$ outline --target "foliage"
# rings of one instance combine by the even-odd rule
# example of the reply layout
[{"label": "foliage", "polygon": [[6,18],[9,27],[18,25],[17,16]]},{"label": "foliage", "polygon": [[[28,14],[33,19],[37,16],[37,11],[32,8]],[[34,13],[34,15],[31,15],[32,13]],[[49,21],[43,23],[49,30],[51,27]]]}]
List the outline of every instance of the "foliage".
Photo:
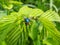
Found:
[{"label": "foliage", "polygon": [[[55,43],[56,42],[57,42],[56,45],[59,45],[60,39],[59,41],[60,37],[60,32],[56,29],[55,24],[51,21],[56,21],[60,22],[59,18],[60,20],[60,18],[57,13],[51,10],[49,10],[45,12],[42,11],[42,10],[35,8],[37,9],[33,9],[26,6],[22,7],[18,13],[14,12],[9,15],[5,17],[2,17],[0,20],[0,41],[5,41],[7,45],[21,45],[19,44],[24,45],[36,45],[45,44],[50,45],[51,44],[51,45]],[[26,18],[30,18],[30,21],[28,23],[30,24],[25,24],[27,23],[23,20]],[[50,38],[53,39],[54,43],[50,43],[52,41],[48,41]],[[47,34],[48,31],[48,36]]]},{"label": "foliage", "polygon": [[[4,8],[0,10],[3,11],[1,15],[7,15],[5,16],[0,16],[0,45],[60,45],[60,30],[58,26],[59,26],[58,23],[59,22],[60,24],[60,17],[58,13],[52,9],[48,9],[50,8],[46,9],[45,8],[46,8],[48,8],[44,5],[45,3],[43,2],[47,1],[45,2],[50,2],[46,0],[42,2],[43,1],[38,0],[34,1],[36,0],[25,0],[27,1],[21,0],[15,1],[11,0],[7,1],[9,0],[4,1],[6,0],[1,0],[0,3],[1,7],[2,7]],[[33,4],[35,5],[29,5],[31,6],[27,5],[29,3]],[[23,2],[18,2],[18,1],[22,1]],[[44,8],[42,7],[46,7]],[[26,4],[23,4],[24,3]],[[39,8],[36,8],[37,7]]]}]

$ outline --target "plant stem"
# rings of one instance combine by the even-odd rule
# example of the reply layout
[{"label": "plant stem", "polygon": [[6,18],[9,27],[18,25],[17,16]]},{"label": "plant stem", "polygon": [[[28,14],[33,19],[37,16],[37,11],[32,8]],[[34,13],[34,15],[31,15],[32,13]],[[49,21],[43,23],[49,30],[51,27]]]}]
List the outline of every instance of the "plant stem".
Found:
[{"label": "plant stem", "polygon": [[53,4],[53,0],[50,0],[50,8],[52,11],[53,7],[52,9]]}]

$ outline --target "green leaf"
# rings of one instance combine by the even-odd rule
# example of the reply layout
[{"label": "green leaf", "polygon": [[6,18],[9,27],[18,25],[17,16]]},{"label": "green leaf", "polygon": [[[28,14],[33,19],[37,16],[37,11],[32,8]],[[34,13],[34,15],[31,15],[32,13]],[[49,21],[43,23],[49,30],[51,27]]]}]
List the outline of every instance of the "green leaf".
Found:
[{"label": "green leaf", "polygon": [[60,15],[59,17],[58,13],[54,12],[56,11],[49,10],[47,11],[43,14],[41,16],[42,18],[46,18],[51,21],[55,21],[60,22]]},{"label": "green leaf", "polygon": [[40,22],[41,21],[48,32],[49,33],[51,34],[52,38],[53,38],[60,42],[59,38],[60,40],[60,33],[56,28],[53,22],[52,22],[45,18],[40,18]]},{"label": "green leaf", "polygon": [[[32,39],[32,40],[36,40],[38,35],[38,26],[37,22],[33,20],[31,27],[31,32],[29,34]],[[33,23],[34,23],[34,24],[33,25]]]},{"label": "green leaf", "polygon": [[8,9],[9,10],[13,8],[13,6],[14,5],[10,4],[8,6],[4,4],[2,5],[4,9]]}]

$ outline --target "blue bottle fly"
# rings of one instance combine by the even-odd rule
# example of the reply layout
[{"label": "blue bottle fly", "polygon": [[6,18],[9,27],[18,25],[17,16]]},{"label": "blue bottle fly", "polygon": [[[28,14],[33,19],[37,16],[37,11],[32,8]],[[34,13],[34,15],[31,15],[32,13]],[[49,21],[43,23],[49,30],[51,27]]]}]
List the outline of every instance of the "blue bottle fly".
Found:
[{"label": "blue bottle fly", "polygon": [[26,25],[29,24],[30,20],[29,18],[25,18],[25,23]]}]

